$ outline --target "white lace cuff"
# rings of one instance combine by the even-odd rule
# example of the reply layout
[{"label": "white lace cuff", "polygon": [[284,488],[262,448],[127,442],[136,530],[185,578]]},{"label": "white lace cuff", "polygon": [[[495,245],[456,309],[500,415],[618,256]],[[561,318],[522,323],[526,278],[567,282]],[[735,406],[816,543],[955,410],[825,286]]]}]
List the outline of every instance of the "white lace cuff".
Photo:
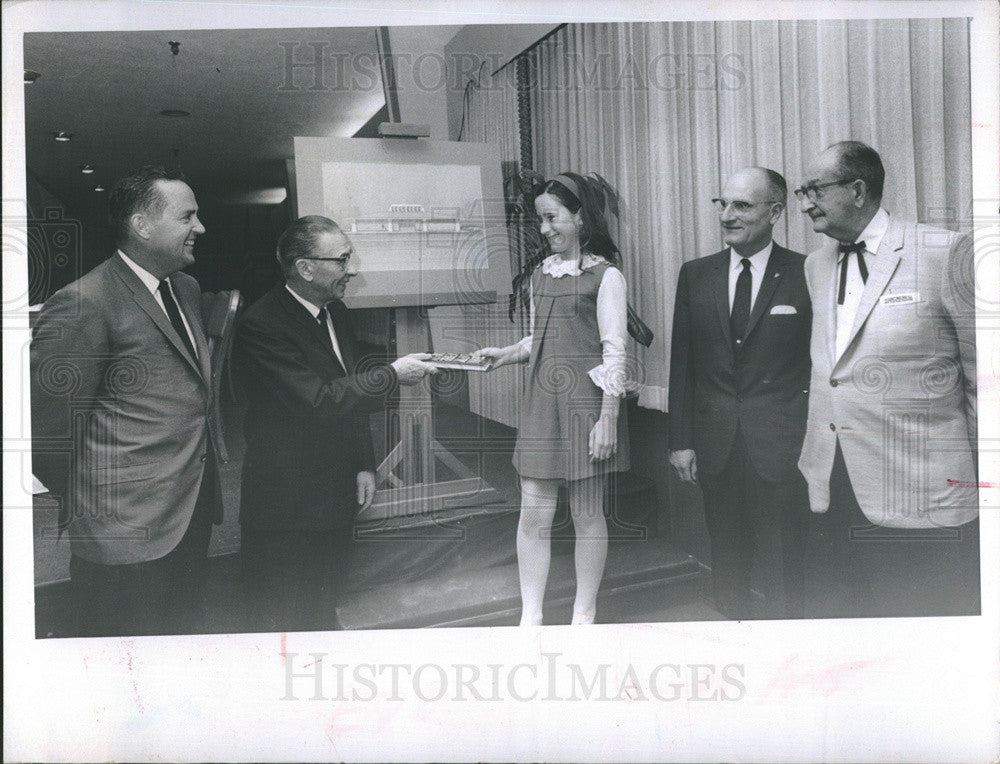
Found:
[{"label": "white lace cuff", "polygon": [[605,394],[620,398],[625,396],[628,387],[624,365],[617,363],[604,363],[588,371],[589,377]]}]

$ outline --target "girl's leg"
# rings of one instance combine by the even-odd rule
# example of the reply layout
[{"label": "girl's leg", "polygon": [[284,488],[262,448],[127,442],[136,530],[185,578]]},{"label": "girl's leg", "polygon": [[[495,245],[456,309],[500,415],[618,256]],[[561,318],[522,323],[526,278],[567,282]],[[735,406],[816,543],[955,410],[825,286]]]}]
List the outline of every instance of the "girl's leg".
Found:
[{"label": "girl's leg", "polygon": [[522,501],[517,536],[517,553],[522,605],[521,625],[540,625],[542,621],[542,609],[551,555],[550,531],[556,509],[559,481],[527,478],[521,478]]},{"label": "girl's leg", "polygon": [[596,601],[606,561],[608,545],[608,534],[604,511],[606,475],[600,475],[569,483],[569,495],[570,509],[576,533],[575,552],[575,565],[577,585],[572,624],[589,624],[594,622],[596,611]]}]

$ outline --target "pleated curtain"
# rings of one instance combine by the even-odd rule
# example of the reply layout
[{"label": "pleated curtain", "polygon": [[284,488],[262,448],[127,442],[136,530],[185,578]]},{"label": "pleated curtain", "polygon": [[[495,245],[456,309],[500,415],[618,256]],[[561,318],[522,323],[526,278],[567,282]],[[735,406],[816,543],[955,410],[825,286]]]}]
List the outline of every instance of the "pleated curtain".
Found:
[{"label": "pleated curtain", "polygon": [[[792,189],[801,183],[806,165],[831,142],[847,139],[863,140],[879,150],[887,171],[884,205],[892,215],[959,230],[968,225],[972,200],[968,19],[957,19],[682,22],[568,25],[525,54],[529,60],[534,168],[548,176],[564,170],[601,173],[620,192],[623,208],[617,231],[632,303],[656,336],[649,350],[630,342],[635,374],[645,385],[639,404],[666,412],[671,318],[678,272],[683,262],[716,252],[723,247],[717,216],[710,202],[731,172],[755,164],[782,172]],[[472,93],[468,118],[470,139],[498,141],[506,158],[517,159],[516,88],[508,75],[505,87],[479,88]],[[790,193],[788,210],[775,229],[776,241],[805,254],[822,243]],[[513,418],[498,411],[515,403],[507,398],[495,398],[477,413],[511,423]]]},{"label": "pleated curtain", "polygon": [[[518,93],[514,63],[493,74],[483,69],[471,91],[464,114],[465,122],[462,129],[462,140],[492,143],[499,146],[502,162],[520,162],[520,145],[518,123]],[[446,319],[461,328],[469,343],[468,349],[491,346],[502,347],[518,341],[528,332],[527,315],[519,310],[515,315],[513,324],[508,317],[508,302],[503,296],[497,304],[457,306],[453,308],[436,308],[432,313],[432,331]],[[488,373],[468,373],[470,411],[511,427],[517,427],[517,417],[526,367],[513,364]],[[518,232],[513,228],[510,233],[511,242],[512,274],[516,274],[521,266],[515,241]]]}]

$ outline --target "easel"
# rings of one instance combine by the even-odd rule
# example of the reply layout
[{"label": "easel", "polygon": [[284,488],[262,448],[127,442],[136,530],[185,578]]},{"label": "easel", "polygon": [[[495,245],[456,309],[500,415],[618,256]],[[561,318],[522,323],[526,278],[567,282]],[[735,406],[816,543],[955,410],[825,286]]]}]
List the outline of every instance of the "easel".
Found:
[{"label": "easel", "polygon": [[[332,162],[349,169],[365,163],[377,165],[390,161],[402,167],[466,166],[474,169],[478,198],[493,201],[500,211],[484,206],[481,239],[490,266],[468,283],[438,262],[429,268],[421,268],[422,252],[404,254],[391,269],[373,258],[374,267],[362,267],[362,275],[345,301],[352,308],[392,308],[395,325],[389,336],[395,340],[394,357],[433,350],[425,307],[494,301],[510,282],[509,261],[506,251],[494,250],[501,241],[506,248],[506,237],[490,232],[503,227],[501,167],[498,152],[485,144],[417,141],[429,132],[427,125],[384,124],[381,139],[295,137],[295,166],[289,170],[290,182],[296,187],[297,215],[315,214],[333,217],[322,167]],[[376,471],[376,496],[371,506],[355,515],[364,532],[432,523],[442,524],[460,513],[453,510],[503,502],[503,497],[434,438],[430,384],[426,379],[417,385],[400,387],[398,408],[390,412],[398,424],[399,440]],[[371,231],[352,231],[347,233],[357,247]],[[440,481],[437,469],[445,468],[456,477]],[[453,208],[453,201],[441,206]]]},{"label": "easel", "polygon": [[[416,385],[401,386],[397,414],[400,439],[376,470],[376,497],[369,508],[358,513],[356,521],[369,527],[387,524],[390,520],[405,517],[433,519],[444,510],[476,506],[503,501],[502,496],[480,476],[475,474],[433,437],[433,408],[428,379]],[[395,320],[396,354],[400,356],[428,350],[430,343],[427,319],[420,315],[420,308],[394,308]],[[440,481],[435,478],[438,462],[456,475],[456,479]]]}]

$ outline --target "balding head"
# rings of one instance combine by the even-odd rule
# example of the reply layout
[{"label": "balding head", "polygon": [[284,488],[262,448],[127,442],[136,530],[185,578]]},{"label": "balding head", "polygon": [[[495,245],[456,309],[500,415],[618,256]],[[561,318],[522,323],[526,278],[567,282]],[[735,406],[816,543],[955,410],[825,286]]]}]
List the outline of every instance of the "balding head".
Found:
[{"label": "balding head", "polygon": [[780,174],[770,169],[759,167],[750,167],[738,171],[729,178],[724,186],[718,203],[724,242],[742,256],[750,256],[765,248],[772,239],[773,227],[784,208],[787,194],[787,184]]}]

